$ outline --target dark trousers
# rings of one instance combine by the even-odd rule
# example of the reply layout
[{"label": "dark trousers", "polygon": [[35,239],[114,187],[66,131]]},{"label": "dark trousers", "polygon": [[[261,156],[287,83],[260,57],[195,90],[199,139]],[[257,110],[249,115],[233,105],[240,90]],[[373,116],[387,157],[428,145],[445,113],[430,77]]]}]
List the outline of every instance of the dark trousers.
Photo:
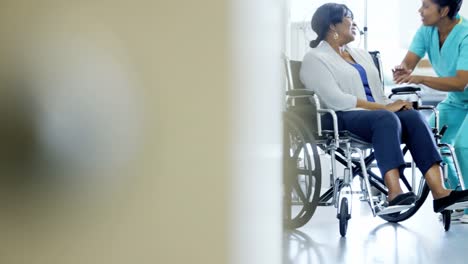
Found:
[{"label": "dark trousers", "polygon": [[[405,163],[400,144],[405,143],[408,147],[411,154],[417,166],[424,176],[433,164],[438,163],[442,160],[435,143],[433,134],[423,116],[417,110],[406,110],[397,112],[393,112],[385,110],[358,110],[356,111],[349,111],[337,112],[339,129],[348,131],[373,144],[374,151],[378,166],[383,178],[385,173],[392,169],[398,168],[401,174],[404,168]],[[325,115],[322,119],[324,129],[332,129],[331,116]]]}]

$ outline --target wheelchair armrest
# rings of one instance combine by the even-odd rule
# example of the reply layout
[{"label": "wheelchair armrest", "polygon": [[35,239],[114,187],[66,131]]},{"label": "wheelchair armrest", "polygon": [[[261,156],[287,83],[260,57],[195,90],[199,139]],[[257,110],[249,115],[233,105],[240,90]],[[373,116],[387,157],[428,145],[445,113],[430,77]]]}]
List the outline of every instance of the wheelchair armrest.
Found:
[{"label": "wheelchair armrest", "polygon": [[293,89],[286,92],[287,97],[288,96],[297,98],[302,97],[310,97],[314,95],[315,93],[313,91],[306,89]]},{"label": "wheelchair armrest", "polygon": [[437,132],[439,128],[439,113],[438,109],[434,106],[430,105],[422,105],[418,107],[418,110],[429,110],[433,112],[434,116],[434,122],[435,120],[434,128],[435,128]]},{"label": "wheelchair armrest", "polygon": [[392,99],[394,95],[400,99],[408,101],[413,103],[413,107],[418,110],[420,103],[421,105],[421,97],[419,91],[421,91],[421,87],[411,86],[401,86],[403,87],[399,87],[391,89],[392,93],[387,98]]},{"label": "wheelchair armrest", "polygon": [[[339,138],[338,123],[337,116],[335,111],[330,109],[317,109],[318,113],[328,113],[331,115],[333,122],[333,127],[334,137],[336,144],[339,144]],[[318,119],[320,131],[319,131],[321,134],[321,123],[320,118]]]},{"label": "wheelchair armrest", "polygon": [[421,91],[421,89],[420,87],[410,86],[406,86],[402,87],[394,88],[390,91],[392,91],[392,94],[405,93],[414,93],[418,91]]},{"label": "wheelchair armrest", "polygon": [[433,111],[436,110],[436,107],[431,105],[423,105],[419,106],[418,110],[429,110]]},{"label": "wheelchair armrest", "polygon": [[325,113],[329,113],[332,117],[333,123],[334,138],[337,144],[338,143],[339,145],[339,139],[338,122],[336,114],[337,113],[333,110],[329,109],[323,109],[321,108],[319,99],[317,96],[313,91],[305,89],[294,89],[286,92],[286,95],[295,98],[312,97],[314,103],[317,110],[316,109],[317,119],[317,131],[320,137],[322,134],[322,127],[320,115]]}]

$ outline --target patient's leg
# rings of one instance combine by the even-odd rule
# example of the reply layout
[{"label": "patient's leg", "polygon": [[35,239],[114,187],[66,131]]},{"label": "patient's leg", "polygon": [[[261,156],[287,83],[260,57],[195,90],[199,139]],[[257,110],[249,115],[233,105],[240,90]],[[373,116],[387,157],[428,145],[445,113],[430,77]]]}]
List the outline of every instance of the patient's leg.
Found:
[{"label": "patient's leg", "polygon": [[433,198],[436,199],[444,197],[449,195],[451,191],[446,189],[443,183],[442,175],[440,167],[438,164],[435,164],[426,172],[425,177],[426,181],[431,191]]},{"label": "patient's leg", "polygon": [[385,110],[375,110],[373,111],[355,111],[341,112],[337,113],[342,127],[341,128],[347,130],[356,135],[373,144],[374,152],[378,165],[380,171],[383,176],[385,183],[389,190],[388,200],[390,201],[403,192],[400,185],[400,170],[405,164],[400,146],[401,142],[401,125],[399,120],[395,113]]},{"label": "patient's leg", "polygon": [[388,196],[387,196],[389,201],[393,200],[395,197],[404,192],[401,188],[399,180],[400,180],[399,170],[395,168],[388,171],[384,176],[385,185],[386,185],[389,191],[388,192]]}]

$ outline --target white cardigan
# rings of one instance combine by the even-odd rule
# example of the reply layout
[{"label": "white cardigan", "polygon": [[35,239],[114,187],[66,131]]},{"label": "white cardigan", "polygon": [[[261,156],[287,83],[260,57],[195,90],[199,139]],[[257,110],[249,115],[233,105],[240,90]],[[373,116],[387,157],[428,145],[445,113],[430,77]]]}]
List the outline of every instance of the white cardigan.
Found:
[{"label": "white cardigan", "polygon": [[[322,41],[317,47],[312,49],[305,55],[300,72],[300,76],[301,80],[307,89],[313,90],[318,96],[324,108],[331,109],[337,111],[364,110],[361,108],[356,108],[357,98],[367,100],[363,84],[358,71],[341,57],[326,41]],[[367,51],[346,47],[346,49],[357,63],[365,69],[372,94],[376,102],[384,105],[392,102],[385,96],[379,77],[379,75],[371,56]]]}]

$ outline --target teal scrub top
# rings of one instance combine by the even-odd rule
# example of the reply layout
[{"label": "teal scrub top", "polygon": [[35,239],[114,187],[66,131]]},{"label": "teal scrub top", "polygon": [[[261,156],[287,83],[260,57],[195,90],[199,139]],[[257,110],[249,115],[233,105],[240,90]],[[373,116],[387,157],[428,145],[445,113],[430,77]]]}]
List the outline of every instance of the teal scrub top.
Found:
[{"label": "teal scrub top", "polygon": [[[437,75],[441,77],[450,77],[455,76],[457,70],[468,70],[468,21],[464,18],[458,15],[456,16],[462,20],[452,29],[452,30],[447,37],[441,49],[439,49],[439,36],[437,27],[433,26],[421,26],[414,37],[409,50],[421,58],[427,53],[430,61]],[[468,103],[468,89],[465,88],[464,92],[448,92],[447,100],[459,103]]]}]

